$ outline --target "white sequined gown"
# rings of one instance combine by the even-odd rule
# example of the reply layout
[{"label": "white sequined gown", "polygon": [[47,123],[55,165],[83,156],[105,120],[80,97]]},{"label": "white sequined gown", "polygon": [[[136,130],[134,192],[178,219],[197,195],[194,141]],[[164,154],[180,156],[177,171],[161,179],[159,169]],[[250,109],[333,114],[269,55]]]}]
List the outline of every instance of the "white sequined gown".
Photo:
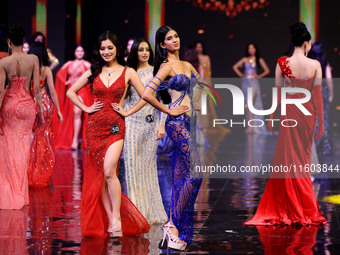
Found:
[{"label": "white sequined gown", "polygon": [[[165,123],[166,115],[162,114],[162,118],[159,118],[158,110],[148,104],[138,112],[126,118],[125,119],[126,131],[124,145],[124,153],[125,175],[127,190],[127,195],[147,220],[150,224],[165,223],[167,220],[167,215],[164,209],[158,181],[157,166],[157,162],[156,155],[158,144],[156,133],[157,129],[161,122]],[[131,85],[131,95],[127,97],[124,108],[127,110],[137,103],[140,98],[135,89]],[[137,72],[144,86],[146,86],[153,77],[153,66],[149,69]]]}]

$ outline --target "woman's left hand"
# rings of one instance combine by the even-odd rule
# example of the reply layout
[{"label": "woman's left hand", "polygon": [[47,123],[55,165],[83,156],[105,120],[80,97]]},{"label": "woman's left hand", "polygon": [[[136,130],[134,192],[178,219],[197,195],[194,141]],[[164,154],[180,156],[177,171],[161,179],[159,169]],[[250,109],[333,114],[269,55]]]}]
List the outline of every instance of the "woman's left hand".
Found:
[{"label": "woman's left hand", "polygon": [[120,115],[124,117],[128,117],[129,116],[128,112],[124,110],[122,106],[116,103],[111,103],[111,105],[114,111],[115,111],[120,114]]},{"label": "woman's left hand", "polygon": [[164,138],[165,134],[165,129],[164,125],[159,125],[156,134],[157,132],[157,139],[155,140],[159,140],[163,138]]}]

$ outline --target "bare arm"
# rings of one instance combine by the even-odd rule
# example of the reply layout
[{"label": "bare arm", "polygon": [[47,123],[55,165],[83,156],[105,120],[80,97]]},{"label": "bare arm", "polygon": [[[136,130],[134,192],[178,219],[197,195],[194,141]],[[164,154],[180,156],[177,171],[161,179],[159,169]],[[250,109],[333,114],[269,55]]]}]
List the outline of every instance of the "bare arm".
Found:
[{"label": "bare arm", "polygon": [[52,72],[50,68],[48,67],[46,67],[45,71],[46,75],[46,79],[47,83],[50,93],[52,100],[57,110],[57,113],[59,117],[59,122],[61,122],[63,121],[63,117],[61,112],[60,109],[58,98],[54,85]]},{"label": "bare arm", "polygon": [[242,67],[245,61],[245,58],[243,58],[241,59],[236,63],[234,64],[232,68],[233,68],[234,72],[241,78],[244,77],[244,74],[238,69]]},{"label": "bare arm", "polygon": [[312,85],[317,86],[321,86],[322,82],[322,70],[320,62],[316,60],[314,60],[314,63],[316,67],[316,71],[315,75],[314,84]]},{"label": "bare arm", "polygon": [[334,93],[333,90],[333,81],[332,76],[331,67],[329,64],[326,66],[325,75],[327,84],[329,92],[329,102],[331,103],[333,100]]},{"label": "bare arm", "polygon": [[198,71],[202,77],[205,77],[203,65],[201,64],[200,63],[198,70]]},{"label": "bare arm", "polygon": [[265,61],[263,61],[265,60],[261,58],[260,57],[259,62],[261,66],[264,71],[259,75],[258,74],[258,78],[261,78],[269,74],[270,72],[270,70],[267,65]]},{"label": "bare arm", "polygon": [[[4,70],[1,66],[0,64],[0,110],[1,108],[3,99],[5,92],[5,88],[6,74]],[[0,115],[0,135],[3,135],[2,126],[2,120]]]},{"label": "bare arm", "polygon": [[159,70],[156,75],[157,76],[152,79],[152,83],[151,80],[142,95],[142,99],[143,99],[148,102],[152,105],[157,109],[165,113],[173,116],[177,116],[188,111],[190,107],[186,106],[177,106],[171,109],[169,109],[159,102],[154,95],[153,95],[155,91],[161,83],[162,82],[158,79],[164,80],[168,77],[171,72],[172,71],[170,66],[165,64],[162,64]]},{"label": "bare arm", "polygon": [[278,63],[277,63],[275,71],[275,85],[279,87],[282,87],[284,83],[284,81],[282,71]]},{"label": "bare arm", "polygon": [[312,96],[314,100],[316,109],[316,113],[319,121],[318,129],[318,133],[316,137],[315,136],[315,141],[319,140],[322,136],[324,132],[324,115],[323,100],[321,88],[322,80],[322,71],[320,62],[314,59],[316,67],[316,72],[313,87]]},{"label": "bare arm", "polygon": [[5,84],[6,78],[6,74],[4,70],[1,66],[0,64],[0,110],[1,108],[1,107],[5,91]]},{"label": "bare arm", "polygon": [[94,102],[94,104],[93,105],[89,107],[87,106],[81,101],[76,93],[83,87],[89,83],[88,77],[92,74],[90,70],[88,70],[75,82],[67,92],[66,94],[75,105],[82,110],[87,113],[90,113],[98,111],[104,106],[101,102]]},{"label": "bare arm", "polygon": [[[128,83],[133,86],[141,98],[144,91],[144,87],[136,71],[132,68],[128,68],[126,72],[126,78],[128,79]],[[131,115],[138,111],[142,108],[148,103],[142,99],[140,99],[136,104],[126,111],[120,107],[120,104],[114,103],[112,105],[113,109],[123,116],[126,117]]]},{"label": "bare arm", "polygon": [[39,66],[39,62],[38,58],[34,55],[31,55],[35,58],[34,62],[33,77],[33,85],[35,96],[35,98],[37,102],[39,107],[39,111],[42,118],[42,107],[41,94],[40,83],[39,70],[40,70]]},{"label": "bare arm", "polygon": [[[208,72],[209,73],[205,74],[207,77],[211,77],[211,61],[209,56],[207,55],[206,54],[208,68]],[[204,76],[204,72],[200,73],[202,72],[199,73],[203,76],[201,77],[206,77]],[[203,70],[203,65],[202,68]]]}]

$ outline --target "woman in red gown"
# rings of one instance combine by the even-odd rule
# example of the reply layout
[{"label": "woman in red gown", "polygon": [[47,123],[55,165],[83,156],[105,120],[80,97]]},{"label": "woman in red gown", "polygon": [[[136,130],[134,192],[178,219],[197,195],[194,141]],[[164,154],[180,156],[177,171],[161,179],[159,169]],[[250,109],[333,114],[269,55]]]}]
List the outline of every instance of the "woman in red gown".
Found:
[{"label": "woman in red gown", "polygon": [[[59,122],[63,122],[63,117],[59,107],[58,98],[53,82],[53,77],[52,72],[49,66],[49,61],[46,47],[41,42],[33,42],[28,53],[36,55],[38,57],[40,65],[40,87],[42,94],[42,110],[43,120],[42,122],[37,120],[34,125],[33,130],[34,137],[31,146],[31,150],[30,161],[28,171],[28,181],[30,187],[45,187],[51,184],[51,177],[54,167],[55,160],[54,149],[54,135],[52,131],[53,104],[54,104],[58,115]],[[47,92],[46,82],[47,84],[50,95]]]},{"label": "woman in red gown", "polygon": [[[12,51],[12,55],[1,59],[0,64],[0,195],[0,209],[20,209],[29,203],[28,188],[27,171],[30,153],[30,143],[32,130],[36,117],[36,107],[30,86],[32,79],[36,99],[41,112],[41,95],[39,83],[39,61],[36,56],[25,54],[22,50],[22,46],[25,34],[24,29],[19,25],[15,25],[8,31],[8,44]],[[5,91],[5,80],[7,79],[9,83]]]},{"label": "woman in red gown", "polygon": [[[293,127],[288,127],[280,126],[276,148],[273,161],[273,167],[282,165],[289,168],[292,165],[296,165],[296,171],[292,170],[288,172],[272,173],[265,190],[262,198],[255,215],[251,220],[244,223],[246,225],[304,225],[322,225],[326,223],[326,219],[322,216],[314,193],[310,176],[310,172],[304,170],[300,171],[300,166],[308,168],[315,166],[311,166],[311,152],[317,117],[319,118],[319,130],[316,141],[323,135],[323,104],[321,90],[321,84],[322,72],[319,62],[305,57],[311,47],[311,37],[304,24],[300,22],[296,22],[289,28],[292,35],[292,42],[295,47],[293,55],[289,58],[285,57],[280,58],[276,67],[276,86],[278,90],[279,100],[281,97],[281,86],[294,87],[308,89],[311,93],[311,99],[303,105],[312,115],[304,115],[294,104],[288,104],[286,110],[286,115],[281,115],[280,123],[283,119],[292,119],[297,121],[297,126]],[[289,99],[296,99],[305,97],[304,93],[287,93],[286,97]],[[268,126],[271,131],[273,130],[272,123],[270,120]],[[290,121],[287,125],[294,125],[294,121]],[[274,119],[275,112],[271,115],[271,119]]]},{"label": "woman in red gown", "polygon": [[[69,61],[63,65],[63,66],[58,72],[56,78],[56,89],[60,101],[62,113],[64,117],[64,122],[58,125],[57,111],[54,111],[53,128],[56,136],[55,145],[55,149],[61,149],[74,150],[78,149],[79,143],[79,138],[80,132],[82,139],[82,148],[86,149],[85,128],[87,117],[86,113],[82,114],[82,111],[73,104],[66,96],[67,91],[81,76],[85,72],[90,68],[91,64],[87,61],[83,59],[85,53],[83,48],[81,45],[77,45],[74,52],[75,60]],[[93,103],[89,91],[89,85],[79,90],[78,95],[84,103],[89,106]]]},{"label": "woman in red gown", "polygon": [[[122,232],[129,235],[139,235],[148,232],[150,227],[146,220],[134,205],[121,191],[120,183],[117,176],[119,168],[120,158],[124,143],[125,129],[124,118],[138,111],[147,103],[141,99],[127,111],[120,106],[130,85],[134,87],[140,97],[144,91],[144,87],[135,69],[124,67],[124,55],[117,36],[108,31],[99,36],[94,57],[95,61],[92,63],[91,70],[86,71],[74,85],[68,90],[67,95],[75,105],[89,114],[86,131],[86,135],[88,146],[88,161],[84,173],[82,192],[81,217],[81,231],[83,236],[93,236],[106,237],[108,231],[111,236],[122,236]],[[95,98],[95,102],[90,108],[80,101],[76,92],[91,82],[93,83],[93,91]]]}]

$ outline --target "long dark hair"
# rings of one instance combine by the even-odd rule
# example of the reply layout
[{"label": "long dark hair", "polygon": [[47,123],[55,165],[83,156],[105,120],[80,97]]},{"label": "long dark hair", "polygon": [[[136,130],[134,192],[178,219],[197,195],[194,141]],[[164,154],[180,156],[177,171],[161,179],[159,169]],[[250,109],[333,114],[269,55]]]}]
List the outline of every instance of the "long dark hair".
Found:
[{"label": "long dark hair", "polygon": [[256,44],[251,42],[247,44],[245,51],[245,55],[246,57],[250,57],[249,50],[249,46],[252,45],[253,45],[256,51],[255,50],[256,65],[258,69],[260,66],[259,59],[260,61],[260,55],[259,50]]},{"label": "long dark hair", "polygon": [[11,41],[13,45],[18,46],[19,46],[23,45],[25,34],[26,36],[26,32],[22,26],[18,24],[13,24],[8,31],[7,36],[7,38]]},{"label": "long dark hair", "polygon": [[326,67],[328,64],[328,62],[326,58],[326,54],[324,53],[323,46],[321,42],[317,42],[313,44],[311,49],[308,54],[308,57],[319,61],[321,65],[323,76],[324,77],[325,77],[325,73]]},{"label": "long dark hair", "polygon": [[50,66],[50,63],[48,55],[47,50],[43,43],[39,42],[33,42],[30,46],[30,48],[28,52],[28,54],[33,54],[37,56],[39,60],[39,66]]},{"label": "long dark hair", "polygon": [[[167,51],[160,46],[161,43],[164,43],[165,37],[168,32],[172,30],[176,31],[174,27],[170,25],[166,25],[159,28],[156,33],[155,40],[155,58],[154,73],[153,71],[155,77],[159,69],[161,64],[166,61],[167,63]],[[158,96],[160,97],[164,104],[168,104],[171,102],[171,98],[167,90],[162,90],[158,92]]]},{"label": "long dark hair", "polygon": [[43,39],[43,42],[42,42],[46,47],[46,39],[45,35],[41,32],[36,32],[33,34],[32,35],[29,40],[29,44],[31,45],[39,35],[41,35]]},{"label": "long dark hair", "polygon": [[167,60],[167,51],[160,46],[161,43],[164,43],[165,37],[168,32],[172,30],[174,30],[176,31],[173,26],[169,25],[167,25],[160,27],[157,31],[155,37],[155,60],[154,71],[154,75],[156,75],[162,63]]},{"label": "long dark hair", "polygon": [[203,42],[201,41],[196,41],[194,46],[196,47],[199,42],[202,46],[202,50],[203,48],[202,53],[203,55],[207,55],[206,50],[206,48]]},{"label": "long dark hair", "polygon": [[117,36],[110,31],[106,31],[106,32],[101,34],[98,38],[97,42],[95,46],[95,50],[93,52],[91,64],[91,73],[92,73],[88,78],[91,83],[93,82],[94,78],[98,76],[101,72],[102,68],[106,63],[102,58],[100,55],[99,51],[101,46],[101,42],[104,41],[108,39],[109,40],[115,45],[116,49],[116,57],[118,64],[125,66],[124,53],[123,49]]},{"label": "long dark hair", "polygon": [[127,60],[127,65],[137,71],[138,63],[138,50],[139,46],[142,42],[146,42],[147,43],[149,48],[150,56],[148,61],[149,65],[153,66],[153,59],[154,57],[152,49],[150,43],[144,38],[140,38],[136,40],[135,40],[131,48],[131,50]]}]

